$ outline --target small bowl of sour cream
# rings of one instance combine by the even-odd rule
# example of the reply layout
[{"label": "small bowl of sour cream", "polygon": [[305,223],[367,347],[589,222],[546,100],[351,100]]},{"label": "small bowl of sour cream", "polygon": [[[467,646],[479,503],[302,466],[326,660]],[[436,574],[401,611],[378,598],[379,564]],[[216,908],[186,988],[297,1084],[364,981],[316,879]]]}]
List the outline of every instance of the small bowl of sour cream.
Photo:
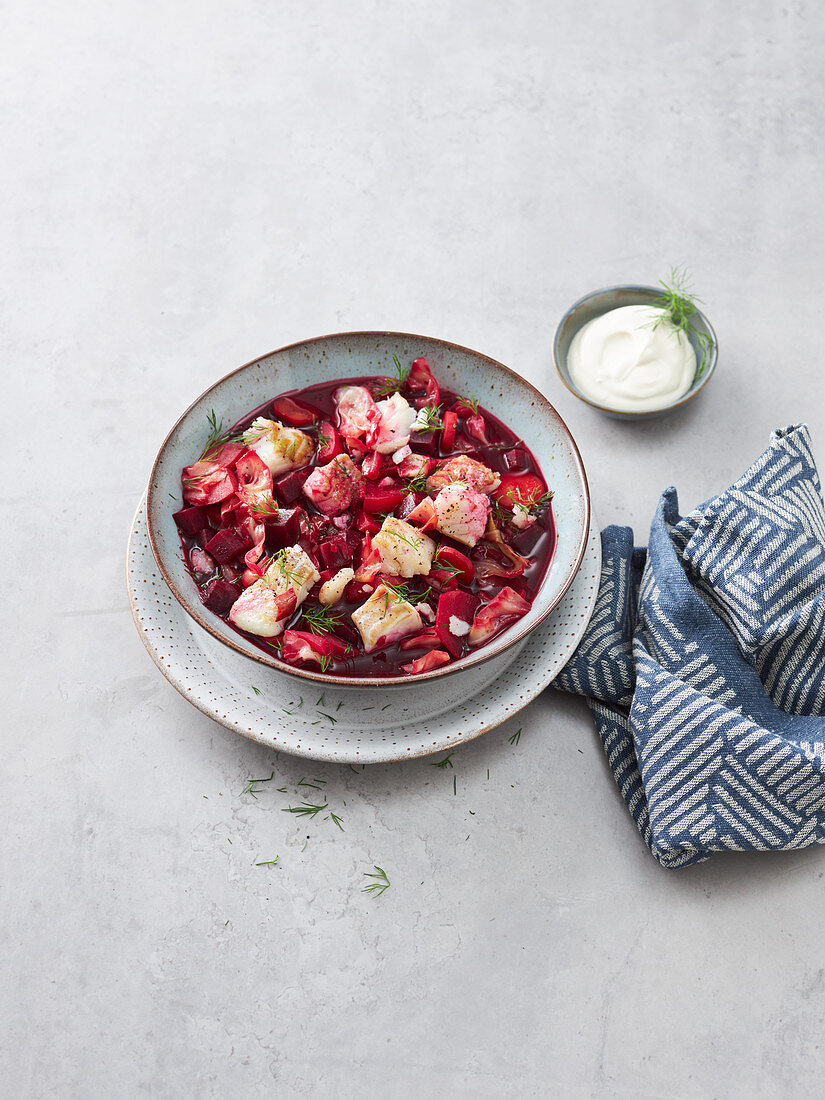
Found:
[{"label": "small bowl of sour cream", "polygon": [[644,419],[662,416],[687,403],[706,385],[716,367],[718,344],[714,330],[703,313],[693,303],[686,331],[675,326],[663,304],[662,287],[623,285],[597,290],[580,299],[565,314],[555,334],[554,359],[560,379],[574,395],[607,415],[621,419]]}]

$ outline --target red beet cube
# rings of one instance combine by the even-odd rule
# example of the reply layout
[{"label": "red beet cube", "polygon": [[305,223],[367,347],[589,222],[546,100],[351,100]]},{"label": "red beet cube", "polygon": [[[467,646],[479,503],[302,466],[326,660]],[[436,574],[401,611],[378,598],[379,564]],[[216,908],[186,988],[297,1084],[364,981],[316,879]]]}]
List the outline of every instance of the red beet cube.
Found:
[{"label": "red beet cube", "polygon": [[292,504],[301,497],[303,486],[311,471],[309,467],[291,471],[274,482],[274,491],[283,503]]},{"label": "red beet cube", "polygon": [[324,566],[329,569],[338,569],[351,563],[352,559],[352,552],[344,535],[339,535],[321,543],[319,547],[319,557]]},{"label": "red beet cube", "polygon": [[393,511],[402,501],[407,493],[403,489],[390,487],[383,488],[369,484],[364,500],[364,511],[371,513],[388,513]]},{"label": "red beet cube", "polygon": [[295,545],[302,532],[302,521],[306,514],[302,508],[281,509],[275,516],[268,518],[265,525],[267,545],[276,550]]},{"label": "red beet cube", "polygon": [[[469,593],[461,591],[450,591],[442,594],[439,598],[436,614],[436,630],[444,646],[454,658],[460,657],[479,602],[478,598]],[[466,623],[468,628],[464,634],[454,634],[451,628],[453,616],[461,623]]]},{"label": "red beet cube", "polygon": [[249,548],[250,543],[245,533],[236,528],[226,528],[215,533],[204,548],[210,554],[221,564],[229,563],[243,551]]},{"label": "red beet cube", "polygon": [[206,512],[201,506],[189,506],[173,514],[173,518],[180,531],[191,537],[196,537],[202,528],[207,526]]},{"label": "red beet cube", "polygon": [[223,616],[227,615],[232,606],[240,595],[242,590],[239,586],[220,579],[212,581],[201,590],[201,599],[205,606],[216,614]]}]

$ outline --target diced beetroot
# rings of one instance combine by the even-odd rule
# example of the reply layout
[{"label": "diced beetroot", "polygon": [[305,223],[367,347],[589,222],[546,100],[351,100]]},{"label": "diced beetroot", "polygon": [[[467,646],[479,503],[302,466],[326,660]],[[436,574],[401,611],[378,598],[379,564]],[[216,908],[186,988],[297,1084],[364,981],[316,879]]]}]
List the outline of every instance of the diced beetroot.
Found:
[{"label": "diced beetroot", "polygon": [[463,399],[459,398],[459,400],[455,402],[451,408],[457,414],[458,418],[463,420],[468,418],[473,415],[475,411],[471,404],[465,402]]},{"label": "diced beetroot", "polygon": [[365,511],[363,505],[356,516],[355,524],[358,530],[370,535],[377,534],[381,528],[381,524]]},{"label": "diced beetroot", "polygon": [[184,508],[173,514],[173,518],[180,531],[191,537],[195,537],[199,534],[200,530],[207,526],[206,512],[202,506],[191,506]]},{"label": "diced beetroot", "polygon": [[442,437],[441,441],[443,449],[448,452],[453,450],[455,439],[457,419],[457,414],[453,411],[448,411],[444,413],[443,422]]},{"label": "diced beetroot", "polygon": [[290,509],[281,509],[277,515],[267,519],[265,526],[267,544],[276,550],[295,545],[302,532],[303,525],[302,521],[306,518],[306,513],[302,507]]},{"label": "diced beetroot", "polygon": [[366,457],[361,465],[362,472],[366,478],[372,481],[379,478],[385,465],[385,455],[375,452]]},{"label": "diced beetroot", "polygon": [[352,553],[346,539],[343,535],[339,535],[320,544],[318,553],[320,560],[327,569],[338,569],[350,564],[352,560]]},{"label": "diced beetroot", "polygon": [[210,527],[206,526],[197,533],[197,541],[203,549],[206,545],[215,534],[215,530]]},{"label": "diced beetroot", "polygon": [[300,469],[293,470],[276,480],[273,487],[275,495],[285,504],[295,503],[301,496],[304,484],[312,471],[312,467],[305,467]]},{"label": "diced beetroot", "polygon": [[395,488],[382,488],[369,484],[364,500],[364,508],[366,512],[375,513],[391,513],[404,499],[405,494],[403,490]]},{"label": "diced beetroot", "polygon": [[516,619],[528,613],[530,606],[527,601],[510,587],[506,585],[475,615],[469,638],[470,644],[476,646],[485,643]]},{"label": "diced beetroot", "polygon": [[320,414],[313,408],[291,397],[284,396],[276,399],[273,403],[273,414],[276,420],[293,427],[301,427],[310,425],[318,419]]},{"label": "diced beetroot", "polygon": [[437,569],[454,572],[457,580],[462,584],[470,585],[475,577],[475,569],[473,563],[465,554],[451,546],[441,545],[436,552],[434,560]]},{"label": "diced beetroot", "polygon": [[409,663],[401,666],[404,671],[413,674],[419,674],[430,671],[443,665],[449,662],[451,659],[449,654],[440,650],[434,650],[421,657],[416,659]]},{"label": "diced beetroot", "polygon": [[[478,598],[470,593],[461,591],[443,592],[439,599],[436,614],[436,630],[445,648],[456,658],[460,657],[474,620],[475,613],[479,603]],[[452,622],[453,618],[466,625],[464,633],[454,633],[452,629],[456,624]]]},{"label": "diced beetroot", "polygon": [[327,568],[319,570],[320,575],[320,579],[317,583],[319,587],[335,576],[339,569],[332,567],[334,568]]},{"label": "diced beetroot", "polygon": [[415,649],[433,649],[438,647],[441,643],[440,637],[434,627],[414,635],[406,637],[399,644],[400,649],[405,651]]},{"label": "diced beetroot", "polygon": [[377,584],[372,581],[358,581],[352,580],[346,587],[344,591],[344,598],[350,602],[359,602],[365,600],[375,591]]},{"label": "diced beetroot", "polygon": [[438,404],[440,397],[440,392],[438,384],[431,371],[428,361],[423,356],[414,360],[408,373],[403,388],[406,394],[415,396],[419,399],[414,402],[419,409],[425,405],[434,406]]},{"label": "diced beetroot", "polygon": [[227,498],[237,490],[237,482],[233,473],[223,467],[209,461],[200,461],[182,470],[182,484],[184,501],[188,504],[199,505],[213,505]]},{"label": "diced beetroot", "polygon": [[334,426],[328,421],[321,421],[318,434],[319,444],[316,456],[316,462],[320,465],[326,465],[333,457],[344,452],[343,440]]},{"label": "diced beetroot", "polygon": [[455,573],[451,570],[445,570],[433,569],[424,578],[425,582],[439,591],[443,591],[456,588],[458,584]]},{"label": "diced beetroot", "polygon": [[439,454],[439,444],[440,432],[431,430],[424,432],[416,432],[414,436],[414,440],[417,452],[422,452],[425,457],[429,456],[433,458],[437,458]]},{"label": "diced beetroot", "polygon": [[522,470],[527,466],[528,460],[524,451],[519,448],[514,448],[505,452],[503,457],[505,465],[509,471],[518,471]]},{"label": "diced beetroot", "polygon": [[319,637],[309,632],[294,630],[285,630],[280,653],[285,661],[296,663],[314,662],[323,668],[330,660],[346,658],[352,650],[340,639],[328,634]]},{"label": "diced beetroot", "polygon": [[203,588],[200,593],[202,602],[207,608],[220,616],[224,616],[228,614],[232,606],[241,594],[241,587],[221,579],[215,579]]},{"label": "diced beetroot", "polygon": [[250,543],[245,533],[236,528],[226,528],[215,533],[204,549],[222,564],[230,562],[249,547]]},{"label": "diced beetroot", "polygon": [[540,538],[545,534],[545,530],[540,524],[536,523],[529,527],[516,533],[511,541],[512,548],[517,551],[520,555],[527,556],[531,554]]}]

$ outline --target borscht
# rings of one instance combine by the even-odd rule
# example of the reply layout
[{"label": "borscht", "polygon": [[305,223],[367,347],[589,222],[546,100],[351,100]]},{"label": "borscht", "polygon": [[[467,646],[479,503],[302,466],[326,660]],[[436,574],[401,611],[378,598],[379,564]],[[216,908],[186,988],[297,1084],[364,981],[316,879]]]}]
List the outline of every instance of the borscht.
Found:
[{"label": "borscht", "polygon": [[175,514],[184,561],[205,606],[259,648],[292,665],[341,676],[380,677],[414,675],[445,666],[479,650],[528,612],[550,566],[556,543],[551,491],[527,444],[473,398],[440,387],[425,358],[405,366],[394,356],[394,376],[339,379],[280,394],[252,411],[226,432],[213,411],[203,452],[181,474],[184,507]]}]

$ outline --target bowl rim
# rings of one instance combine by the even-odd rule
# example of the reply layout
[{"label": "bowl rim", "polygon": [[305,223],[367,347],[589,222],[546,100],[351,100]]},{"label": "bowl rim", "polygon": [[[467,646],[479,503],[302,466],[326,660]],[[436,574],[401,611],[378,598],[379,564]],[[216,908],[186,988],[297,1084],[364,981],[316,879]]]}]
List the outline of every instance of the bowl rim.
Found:
[{"label": "bowl rim", "polygon": [[[421,683],[444,676],[455,675],[496,656],[525,638],[553,611],[568,590],[581,566],[588,540],[591,518],[590,490],[586,472],[578,447],[566,423],[556,408],[538,388],[511,368],[481,352],[442,338],[388,330],[353,330],[324,334],[292,342],[260,355],[235,368],[215,381],[187,406],[167,433],[152,464],[146,496],[147,529],[152,552],[165,583],[186,612],[213,637],[245,657],[284,673],[315,683],[354,688],[378,688]],[[387,677],[347,677],[299,668],[262,652],[253,654],[220,633],[194,603],[190,603],[178,589],[162,560],[151,519],[156,473],[170,440],[188,414],[221,384],[274,355],[327,340],[374,337],[428,341],[478,358],[500,369],[525,386],[555,415],[569,447],[583,488],[584,517],[583,528],[572,568],[556,596],[536,621],[509,636],[507,631],[475,654],[428,672]],[[509,629],[519,626],[520,620]]]},{"label": "bowl rim", "polygon": [[[580,307],[590,300],[610,292],[627,291],[661,294],[661,288],[640,284],[618,284],[603,287],[585,294],[572,304],[564,313],[556,329],[553,344],[553,358],[557,374],[567,390],[583,402],[600,411],[627,419],[642,419],[655,416],[677,409],[688,402],[702,390],[715,371],[718,357],[718,337],[705,312],[697,307],[696,311],[711,336],[713,344],[708,366],[703,377],[697,386],[693,386],[679,399],[658,408],[634,412],[599,403],[585,396],[575,385],[569,375],[569,368],[565,367],[568,376],[563,372],[560,363],[559,347],[562,328],[570,316]],[[575,329],[578,333],[582,325]]]}]

